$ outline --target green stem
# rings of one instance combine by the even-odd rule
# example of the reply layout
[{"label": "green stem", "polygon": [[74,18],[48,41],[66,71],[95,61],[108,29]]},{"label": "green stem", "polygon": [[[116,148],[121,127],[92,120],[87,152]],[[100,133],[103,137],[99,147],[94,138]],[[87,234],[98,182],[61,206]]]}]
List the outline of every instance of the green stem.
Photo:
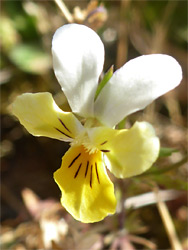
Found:
[{"label": "green stem", "polygon": [[155,170],[148,172],[142,174],[141,176],[152,175],[159,175],[175,169],[179,167],[185,163],[187,162],[188,158],[187,154],[182,160],[176,163],[171,165],[159,170]]}]

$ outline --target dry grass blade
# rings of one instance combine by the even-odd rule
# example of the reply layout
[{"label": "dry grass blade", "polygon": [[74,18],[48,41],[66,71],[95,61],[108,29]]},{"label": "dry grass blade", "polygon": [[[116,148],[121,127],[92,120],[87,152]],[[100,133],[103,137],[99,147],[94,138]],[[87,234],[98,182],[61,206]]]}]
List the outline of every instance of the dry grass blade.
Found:
[{"label": "dry grass blade", "polygon": [[58,6],[69,23],[73,23],[74,21],[72,16],[68,9],[62,0],[54,0],[55,2]]},{"label": "dry grass blade", "polygon": [[157,202],[157,206],[162,220],[165,228],[171,245],[173,250],[182,250],[182,248],[178,238],[176,232],[172,219],[169,213],[168,209],[166,205],[162,200],[160,196],[160,194],[158,188],[154,188],[154,192],[156,197]]},{"label": "dry grass blade", "polygon": [[[133,208],[135,209],[138,208],[149,205],[157,203],[158,201],[154,192],[150,192],[143,194],[128,198],[125,202],[124,205],[126,209]],[[162,202],[175,199],[181,195],[182,193],[181,191],[173,190],[162,190],[164,191],[159,191],[160,198]]]}]

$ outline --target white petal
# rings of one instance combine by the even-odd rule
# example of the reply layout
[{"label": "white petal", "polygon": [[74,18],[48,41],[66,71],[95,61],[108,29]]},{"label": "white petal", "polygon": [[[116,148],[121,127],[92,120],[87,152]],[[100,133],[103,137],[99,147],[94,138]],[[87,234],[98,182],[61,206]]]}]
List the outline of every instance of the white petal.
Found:
[{"label": "white petal", "polygon": [[89,116],[93,115],[93,110],[94,98],[98,82],[98,79],[102,71],[104,60],[104,47],[98,35],[91,29],[83,25],[75,24],[68,24],[59,28],[55,33],[52,42],[53,65],[56,76],[64,92],[73,111],[83,116]]},{"label": "white petal", "polygon": [[151,55],[147,55],[141,56],[135,59],[131,60],[118,70],[117,70],[109,81],[102,90],[97,99],[95,105],[95,116],[102,122],[107,125],[112,127],[122,120],[126,116],[132,113],[145,108],[149,104],[155,99],[176,87],[180,82],[182,78],[182,71],[180,66],[178,62],[173,58],[171,56],[158,54]]}]

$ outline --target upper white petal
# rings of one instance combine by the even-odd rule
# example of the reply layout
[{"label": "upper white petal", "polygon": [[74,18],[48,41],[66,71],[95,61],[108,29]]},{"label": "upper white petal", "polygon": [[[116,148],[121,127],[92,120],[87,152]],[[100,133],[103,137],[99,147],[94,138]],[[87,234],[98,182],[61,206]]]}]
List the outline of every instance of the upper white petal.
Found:
[{"label": "upper white petal", "polygon": [[98,79],[102,71],[104,60],[104,47],[98,35],[91,29],[83,25],[75,24],[68,24],[59,28],[55,33],[52,42],[53,65],[56,76],[67,98],[73,112],[75,112],[83,116],[89,116],[93,114],[93,108],[94,98],[98,82]]},{"label": "upper white petal", "polygon": [[151,55],[147,55],[141,56],[129,61],[122,67],[114,73],[112,77],[102,90],[97,99],[95,103],[95,116],[102,122],[107,125],[112,127],[122,120],[126,116],[132,113],[145,108],[149,104],[155,99],[176,87],[180,82],[182,78],[182,72],[181,67],[177,61],[172,57],[167,55],[157,54],[153,54]]}]

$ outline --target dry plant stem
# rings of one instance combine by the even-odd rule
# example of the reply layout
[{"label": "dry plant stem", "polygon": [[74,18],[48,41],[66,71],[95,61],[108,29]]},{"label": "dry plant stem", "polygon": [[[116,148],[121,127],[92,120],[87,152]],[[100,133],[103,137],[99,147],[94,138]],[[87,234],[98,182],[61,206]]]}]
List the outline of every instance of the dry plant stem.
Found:
[{"label": "dry plant stem", "polygon": [[169,1],[167,4],[165,9],[164,10],[163,15],[161,18],[160,22],[156,22],[155,25],[154,30],[155,32],[152,38],[151,51],[150,53],[162,53],[164,48],[165,42],[167,35],[169,29],[170,23],[172,19],[171,17],[175,10],[178,1]]},{"label": "dry plant stem", "polygon": [[18,213],[23,212],[27,215],[28,215],[27,211],[20,200],[16,197],[10,188],[6,185],[2,183],[1,184],[1,194],[2,200],[6,202],[12,209]]},{"label": "dry plant stem", "polygon": [[[152,38],[151,51],[150,53],[163,53],[166,42],[167,36],[172,19],[172,16],[176,9],[176,7],[178,3],[178,1],[168,1],[162,17],[160,22],[159,22],[155,24],[155,28],[154,30],[155,32]],[[174,123],[179,125],[183,125],[183,119],[181,115],[181,112],[179,104],[174,93],[176,92],[172,92],[164,96],[166,105],[169,112],[171,118]]]},{"label": "dry plant stem", "polygon": [[128,22],[125,23],[125,19],[124,17],[125,11],[126,13],[129,8],[129,7],[131,0],[125,0],[127,1],[121,0],[120,11],[120,18],[118,32],[119,39],[118,43],[117,52],[116,67],[119,68],[125,63],[127,59],[128,49],[128,43],[127,39],[128,35]]},{"label": "dry plant stem", "polygon": [[151,103],[145,110],[144,114],[147,118],[147,121],[153,123],[154,123],[154,122],[156,119],[156,106],[155,102]]},{"label": "dry plant stem", "polygon": [[62,12],[66,19],[69,23],[73,23],[74,21],[74,20],[71,14],[66,6],[63,1],[64,0],[54,0],[55,2],[58,6]]},{"label": "dry plant stem", "polygon": [[164,96],[166,105],[170,115],[172,122],[178,125],[183,125],[183,118],[181,114],[181,111],[180,106],[178,100],[177,96],[176,98],[176,93],[177,92],[173,91]]},{"label": "dry plant stem", "polygon": [[157,248],[156,244],[155,244],[152,242],[144,238],[139,237],[134,235],[130,235],[130,233],[127,237],[130,241],[135,243],[140,244],[146,247],[148,248],[146,249],[156,250]]},{"label": "dry plant stem", "polygon": [[119,184],[121,192],[121,198],[120,203],[121,209],[120,213],[118,217],[119,221],[119,228],[122,229],[124,228],[125,219],[126,215],[126,211],[124,206],[125,200],[126,188],[125,183],[124,181],[120,179],[119,182]]},{"label": "dry plant stem", "polygon": [[159,193],[159,191],[157,187],[155,187],[153,191],[154,191],[156,197],[157,203],[157,207],[162,220],[168,236],[171,246],[173,250],[182,250],[182,248],[176,233],[174,225],[171,217],[169,213],[168,209],[166,205],[161,199]]}]

